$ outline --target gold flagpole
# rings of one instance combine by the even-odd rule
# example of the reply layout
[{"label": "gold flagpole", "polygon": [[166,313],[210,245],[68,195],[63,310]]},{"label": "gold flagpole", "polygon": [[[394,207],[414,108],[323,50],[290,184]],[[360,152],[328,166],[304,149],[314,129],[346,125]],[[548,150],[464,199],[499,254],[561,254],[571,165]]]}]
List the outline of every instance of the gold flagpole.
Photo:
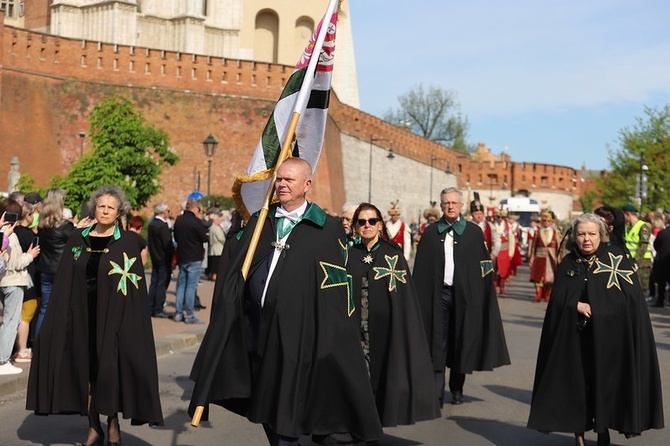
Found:
[{"label": "gold flagpole", "polygon": [[[270,183],[261,209],[259,215],[241,270],[244,280],[246,281],[269,210],[270,202],[274,193],[274,185],[277,175],[277,171],[281,164],[291,155],[293,142],[295,138],[297,127],[300,117],[300,112],[295,110],[301,109],[298,104],[306,104],[309,89],[310,92],[313,80],[312,76],[308,89],[302,88],[299,93],[293,113],[284,139],[283,144],[273,171]],[[321,28],[308,65],[308,72],[313,76],[317,67],[327,30],[333,15],[338,9],[340,0],[330,0],[329,5],[323,18],[321,24]],[[204,410],[204,406],[196,406],[192,419],[191,426],[198,427]]]},{"label": "gold flagpole", "polygon": [[254,229],[248,250],[241,269],[244,280],[246,281],[258,244],[269,210],[270,202],[274,193],[274,184],[277,176],[277,172],[280,166],[291,154],[293,141],[295,137],[296,130],[300,116],[299,112],[293,112],[286,137],[278,157],[264,201],[259,214],[258,220]]},{"label": "gold flagpole", "polygon": [[[244,280],[246,281],[258,244],[269,210],[270,202],[274,193],[274,185],[277,175],[277,171],[280,166],[291,154],[292,150],[292,145],[301,113],[294,111],[289,124],[288,130],[278,157],[266,195],[253,233],[251,239],[241,270]],[[198,427],[204,411],[204,406],[196,406],[191,423],[192,426]]]}]

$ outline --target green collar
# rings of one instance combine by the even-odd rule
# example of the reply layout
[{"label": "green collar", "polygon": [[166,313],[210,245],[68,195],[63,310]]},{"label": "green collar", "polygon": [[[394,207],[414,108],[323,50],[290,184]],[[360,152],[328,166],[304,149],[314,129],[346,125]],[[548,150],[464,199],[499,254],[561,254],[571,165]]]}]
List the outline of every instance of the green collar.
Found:
[{"label": "green collar", "polygon": [[[118,225],[115,225],[114,229],[113,238],[115,241],[121,238],[121,232]],[[96,225],[96,224],[93,225],[86,228],[82,231],[82,236],[87,237],[91,231]]]},{"label": "green collar", "polygon": [[[320,227],[323,227],[325,224],[327,215],[319,206],[314,203],[308,202],[306,210],[302,217],[302,220],[308,220]],[[279,206],[279,202],[271,205],[268,212],[268,216],[274,216],[276,210]],[[260,211],[253,215],[258,216]]]},{"label": "green collar", "polygon": [[438,232],[441,234],[450,229],[452,229],[458,236],[462,235],[466,227],[466,220],[459,215],[458,219],[453,225],[447,222],[444,214],[441,219],[437,222]]}]

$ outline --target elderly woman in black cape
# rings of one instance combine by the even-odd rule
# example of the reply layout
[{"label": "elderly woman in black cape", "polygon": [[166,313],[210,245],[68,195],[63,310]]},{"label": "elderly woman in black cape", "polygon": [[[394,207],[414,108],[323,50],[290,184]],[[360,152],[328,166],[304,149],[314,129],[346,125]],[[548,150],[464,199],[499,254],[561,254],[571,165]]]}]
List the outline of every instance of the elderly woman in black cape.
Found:
[{"label": "elderly woman in black cape", "polygon": [[132,420],[132,424],[163,424],[158,389],[157,363],[144,274],[141,258],[142,243],[136,234],[122,230],[120,220],[131,208],[122,190],[116,186],[102,186],[92,194],[89,204],[95,215],[95,224],[72,233],[66,245],[57,270],[54,286],[43,325],[35,343],[27,395],[27,408],[39,415],[56,414],[79,414],[88,416],[89,428],[85,445],[102,445],[105,441],[99,415],[107,415],[108,445],[121,445],[118,413]]},{"label": "elderly woman in black cape", "polygon": [[613,429],[629,437],[639,435],[644,430],[663,427],[663,405],[657,355],[650,319],[641,287],[636,277],[630,257],[617,243],[610,243],[607,227],[601,218],[594,214],[583,214],[572,222],[573,249],[561,262],[545,317],[540,344],[528,427],[545,432],[574,432],[577,445],[584,445],[584,432],[593,429],[598,435],[598,445],[610,445],[609,429]]},{"label": "elderly woman in black cape", "polygon": [[380,210],[370,203],[363,203],[355,211],[352,219],[354,232],[360,237],[360,242],[350,248],[347,264],[347,272],[352,276],[354,305],[361,310],[354,313],[360,319],[361,341],[368,366],[373,391],[380,419],[383,427],[412,424],[418,421],[433,419],[440,416],[437,399],[434,392],[432,364],[413,281],[402,251],[398,245],[389,241]]}]

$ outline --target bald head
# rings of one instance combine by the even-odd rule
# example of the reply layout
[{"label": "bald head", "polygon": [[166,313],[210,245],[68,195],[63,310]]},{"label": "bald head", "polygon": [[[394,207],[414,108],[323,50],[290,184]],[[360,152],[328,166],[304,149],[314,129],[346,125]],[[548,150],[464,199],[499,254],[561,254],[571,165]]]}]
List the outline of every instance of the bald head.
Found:
[{"label": "bald head", "polygon": [[312,179],[311,178],[312,170],[310,164],[302,158],[289,158],[280,165],[275,182],[275,188],[279,201],[286,210],[290,212],[300,207],[305,201],[305,197],[311,186]]}]

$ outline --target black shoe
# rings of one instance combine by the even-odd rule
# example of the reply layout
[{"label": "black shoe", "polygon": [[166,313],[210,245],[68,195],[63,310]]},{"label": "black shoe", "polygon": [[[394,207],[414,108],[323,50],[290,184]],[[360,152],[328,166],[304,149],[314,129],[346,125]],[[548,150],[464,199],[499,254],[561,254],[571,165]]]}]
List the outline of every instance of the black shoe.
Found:
[{"label": "black shoe", "polygon": [[206,309],[207,307],[201,304],[197,304],[199,305],[195,305],[194,308],[196,310]]},{"label": "black shoe", "polygon": [[152,317],[155,318],[170,318],[171,316],[171,315],[163,311],[160,312],[152,314]]},{"label": "black shoe", "polygon": [[464,399],[462,391],[454,391],[456,392],[452,392],[452,400],[451,404],[454,405],[459,405],[463,403]]}]

